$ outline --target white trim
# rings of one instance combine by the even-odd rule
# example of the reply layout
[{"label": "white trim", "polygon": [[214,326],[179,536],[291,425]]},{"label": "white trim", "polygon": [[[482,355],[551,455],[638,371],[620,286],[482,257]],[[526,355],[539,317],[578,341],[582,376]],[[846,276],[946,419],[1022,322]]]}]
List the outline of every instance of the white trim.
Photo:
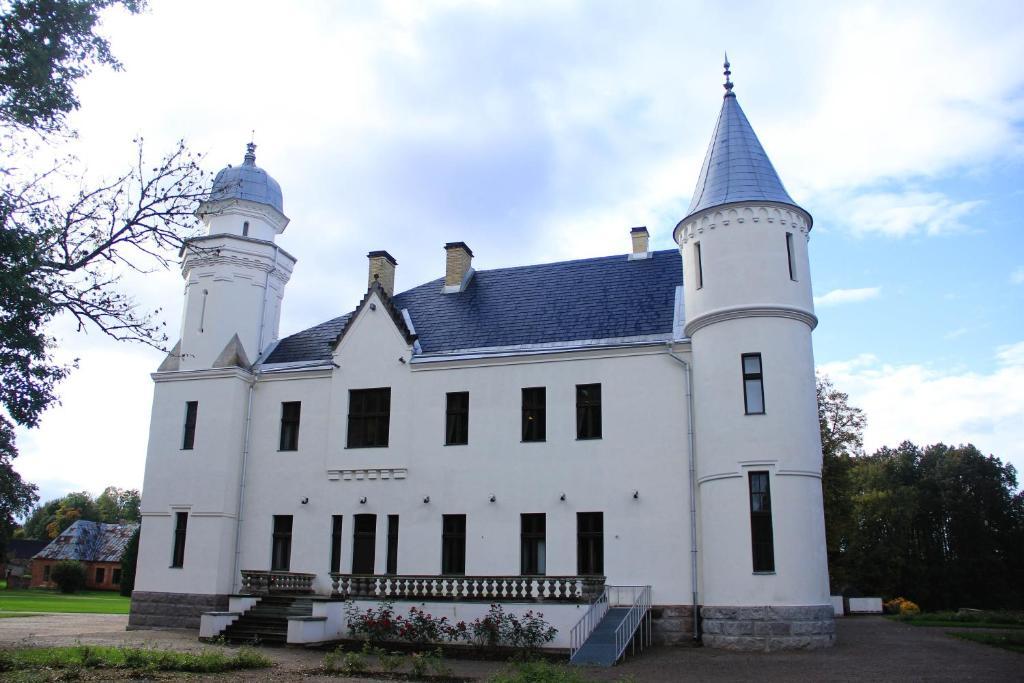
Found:
[{"label": "white trim", "polygon": [[776,476],[799,476],[808,477],[820,480],[822,476],[820,471],[791,469],[780,469],[775,472]]},{"label": "white trim", "polygon": [[631,261],[649,259],[652,255],[652,251],[647,251],[645,252],[641,252],[629,253],[627,256],[627,260]]},{"label": "white trim", "polygon": [[340,480],[347,481],[380,480],[384,481],[389,480],[405,480],[408,474],[408,468],[404,467],[398,467],[394,468],[361,468],[327,469],[327,478],[332,481],[336,481]]},{"label": "white trim", "polygon": [[814,314],[804,309],[795,307],[770,304],[755,304],[751,305],[727,307],[707,312],[688,322],[685,327],[685,333],[687,337],[692,337],[695,332],[706,326],[724,321],[757,317],[770,317],[790,319],[804,322],[812,330],[817,326],[818,320]]},{"label": "white trim", "polygon": [[705,483],[718,480],[734,478],[742,478],[741,474],[737,472],[724,472],[704,476],[697,479],[699,485],[703,485]]},{"label": "white trim", "polygon": [[467,271],[458,285],[443,285],[442,290],[442,294],[451,294],[464,292],[475,273],[475,269],[471,267]]},{"label": "white trim", "polygon": [[235,366],[230,368],[217,368],[190,370],[182,370],[150,373],[150,377],[156,382],[187,381],[201,379],[214,379],[233,378],[248,382],[254,374],[249,371]]},{"label": "white trim", "polygon": [[414,356],[422,353],[422,349],[418,339],[414,339],[417,335],[409,312],[407,308],[402,308],[401,313],[406,325],[410,333],[414,338],[413,347]]},{"label": "white trim", "polygon": [[681,285],[676,287],[675,292],[674,308],[673,327],[673,340],[681,340],[686,338],[685,327],[685,301],[684,297],[683,286]]}]

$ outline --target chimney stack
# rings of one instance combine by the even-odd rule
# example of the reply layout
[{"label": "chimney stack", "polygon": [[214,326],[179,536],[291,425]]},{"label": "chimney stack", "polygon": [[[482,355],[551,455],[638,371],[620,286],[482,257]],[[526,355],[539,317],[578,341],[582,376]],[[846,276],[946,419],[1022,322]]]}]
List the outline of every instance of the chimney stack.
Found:
[{"label": "chimney stack", "polygon": [[369,252],[367,256],[369,260],[368,287],[372,285],[374,281],[378,281],[383,289],[390,298],[394,293],[395,270],[398,262],[386,251],[380,250]]},{"label": "chimney stack", "polygon": [[446,270],[444,284],[444,293],[453,293],[462,291],[464,285],[471,270],[473,251],[463,242],[450,242],[445,244],[446,258]]},{"label": "chimney stack", "polygon": [[633,227],[630,232],[632,243],[632,253],[634,258],[644,258],[649,251],[649,234],[646,227]]}]

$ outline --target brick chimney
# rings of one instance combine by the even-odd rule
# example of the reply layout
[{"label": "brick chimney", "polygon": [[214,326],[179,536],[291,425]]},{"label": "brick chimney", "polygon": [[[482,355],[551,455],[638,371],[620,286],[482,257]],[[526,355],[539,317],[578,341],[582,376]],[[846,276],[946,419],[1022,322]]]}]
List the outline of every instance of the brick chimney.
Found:
[{"label": "brick chimney", "polygon": [[632,243],[632,253],[635,258],[645,258],[638,255],[646,255],[649,251],[649,234],[646,227],[633,227],[630,232]]},{"label": "brick chimney", "polygon": [[460,292],[468,280],[468,276],[471,272],[471,268],[473,252],[464,242],[450,242],[445,244],[446,258],[446,270],[444,284],[444,293],[451,293]]},{"label": "brick chimney", "polygon": [[369,252],[367,255],[369,261],[368,282],[368,287],[377,279],[388,296],[393,296],[394,292],[395,270],[398,262],[387,251],[379,250]]}]

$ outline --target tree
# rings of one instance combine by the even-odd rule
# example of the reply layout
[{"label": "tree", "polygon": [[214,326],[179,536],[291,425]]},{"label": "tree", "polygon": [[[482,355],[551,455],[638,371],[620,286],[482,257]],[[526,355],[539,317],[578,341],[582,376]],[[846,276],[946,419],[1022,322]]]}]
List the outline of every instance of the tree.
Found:
[{"label": "tree", "polygon": [[53,539],[77,520],[100,521],[100,512],[96,502],[88,492],[83,491],[70,493],[63,497],[49,501],[31,512],[24,526],[26,537],[41,540]]},{"label": "tree", "polygon": [[122,577],[121,575],[120,592],[121,595],[130,597],[134,589],[136,573],[140,532],[141,526],[136,529],[128,543],[121,561]]},{"label": "tree", "polygon": [[139,521],[139,515],[140,495],[138,490],[132,489],[124,489],[108,486],[96,499],[99,521],[107,523],[126,523]]},{"label": "tree", "polygon": [[11,462],[16,455],[13,425],[0,414],[0,560],[3,557],[7,542],[17,530],[16,518],[26,516],[38,499],[35,486],[22,480],[21,476],[13,469]]},{"label": "tree", "polygon": [[80,562],[73,560],[62,560],[55,565],[51,572],[51,578],[62,593],[74,593],[86,586],[86,571],[84,566]]}]

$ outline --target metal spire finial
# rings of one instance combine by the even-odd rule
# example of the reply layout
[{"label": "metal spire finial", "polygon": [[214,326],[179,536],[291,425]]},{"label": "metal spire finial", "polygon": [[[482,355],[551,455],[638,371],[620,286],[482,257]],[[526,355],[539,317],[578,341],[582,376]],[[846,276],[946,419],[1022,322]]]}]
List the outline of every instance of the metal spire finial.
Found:
[{"label": "metal spire finial", "polygon": [[725,97],[736,97],[732,91],[734,86],[730,79],[731,73],[727,52],[724,55],[724,68],[725,82],[723,86],[726,91]]},{"label": "metal spire finial", "polygon": [[256,145],[253,141],[246,144],[246,153],[244,156],[244,163],[250,165],[255,165],[255,155]]}]

